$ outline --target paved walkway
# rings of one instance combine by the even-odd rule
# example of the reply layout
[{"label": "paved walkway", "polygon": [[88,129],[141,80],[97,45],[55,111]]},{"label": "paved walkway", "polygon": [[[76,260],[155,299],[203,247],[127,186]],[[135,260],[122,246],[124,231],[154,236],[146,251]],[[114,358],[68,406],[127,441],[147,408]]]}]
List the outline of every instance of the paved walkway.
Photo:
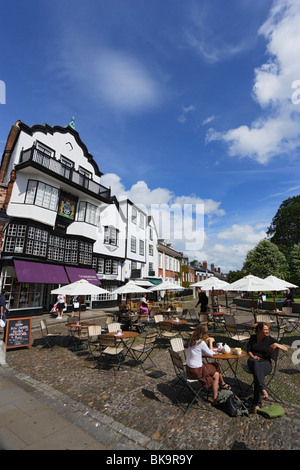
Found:
[{"label": "paved walkway", "polygon": [[[0,450],[105,450],[110,451],[155,449],[157,443],[152,443],[149,438],[140,433],[121,425],[112,419],[73,400],[49,386],[38,382],[25,375],[10,368],[5,362],[5,355],[2,348],[2,358],[0,368]],[[107,311],[92,310],[82,313],[84,319],[105,315]],[[39,327],[40,317],[32,317],[32,329]],[[58,321],[47,315],[47,324]]]}]

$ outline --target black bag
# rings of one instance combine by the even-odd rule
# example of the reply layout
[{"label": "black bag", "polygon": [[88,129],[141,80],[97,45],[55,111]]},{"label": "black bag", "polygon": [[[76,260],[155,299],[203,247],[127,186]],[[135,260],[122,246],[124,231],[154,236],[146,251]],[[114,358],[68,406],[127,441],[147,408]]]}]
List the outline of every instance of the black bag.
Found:
[{"label": "black bag", "polygon": [[249,416],[249,412],[244,404],[232,391],[228,390],[220,390],[218,394],[217,402],[217,406],[229,416],[231,417],[244,416]]}]

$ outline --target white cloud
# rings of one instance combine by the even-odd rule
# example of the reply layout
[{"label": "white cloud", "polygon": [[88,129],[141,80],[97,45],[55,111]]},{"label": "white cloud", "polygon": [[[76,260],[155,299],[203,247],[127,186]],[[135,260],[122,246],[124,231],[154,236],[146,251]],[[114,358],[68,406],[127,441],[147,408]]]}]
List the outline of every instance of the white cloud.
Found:
[{"label": "white cloud", "polygon": [[210,123],[211,122],[216,118],[214,117],[216,116],[212,115],[202,121],[202,124],[203,126]]},{"label": "white cloud", "polygon": [[183,107],[183,108],[182,112],[178,118],[177,117],[178,122],[183,123],[185,122],[187,118],[187,114],[192,111],[195,111],[196,109],[197,108],[193,105],[189,105],[191,106]]},{"label": "white cloud", "polygon": [[[255,245],[266,236],[266,232],[262,230],[256,233],[255,227],[249,225],[245,225],[241,226],[241,225],[234,224],[229,228],[222,231],[218,233],[217,238],[229,241],[234,241],[243,242],[243,244],[253,244]],[[258,227],[261,228],[261,225]]]},{"label": "white cloud", "polygon": [[[81,91],[100,104],[105,105],[117,111],[133,112],[149,110],[162,103],[165,91],[163,82],[160,77],[155,76],[154,70],[147,67],[144,60],[138,56],[119,50],[101,47],[95,47],[83,38],[64,37],[64,47],[62,47],[62,57],[58,62],[67,75],[69,80],[78,84]],[[74,39],[71,47],[72,39]]]},{"label": "white cloud", "polygon": [[293,104],[292,99],[293,90],[291,84],[300,77],[299,47],[300,41],[300,0],[276,0],[267,20],[260,28],[259,33],[264,36],[267,42],[267,52],[270,60],[254,70],[255,78],[252,93],[253,97],[264,111],[263,115],[254,121],[250,127],[243,125],[223,133],[209,129],[206,136],[206,143],[215,140],[220,140],[228,145],[229,156],[251,157],[264,165],[278,155],[290,154],[300,146],[300,106]]}]

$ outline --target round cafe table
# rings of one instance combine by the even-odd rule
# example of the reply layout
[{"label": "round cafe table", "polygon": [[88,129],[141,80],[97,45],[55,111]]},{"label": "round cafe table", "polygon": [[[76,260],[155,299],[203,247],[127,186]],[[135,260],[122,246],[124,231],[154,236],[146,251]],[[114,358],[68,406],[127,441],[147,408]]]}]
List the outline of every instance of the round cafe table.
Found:
[{"label": "round cafe table", "polygon": [[[119,340],[121,341],[126,351],[126,356],[128,355],[132,357],[135,361],[135,358],[130,350],[130,348],[134,342],[137,336],[138,338],[139,334],[139,333],[135,331],[122,331],[119,335],[117,331],[114,332],[109,332],[105,334],[108,336],[114,336]],[[128,342],[127,340],[132,340]]]},{"label": "round cafe table", "polygon": [[[224,375],[224,377],[227,370],[231,370],[233,377],[237,382],[237,383],[242,391],[241,385],[240,387],[239,382],[239,380],[237,376],[237,372],[238,360],[246,356],[247,356],[247,352],[243,350],[241,350],[241,354],[234,354],[235,348],[231,348],[230,353],[221,353],[214,349],[214,354],[212,357],[206,358],[215,361],[217,360],[217,362],[221,361],[220,364],[221,370]],[[225,369],[221,365],[222,360],[227,362],[227,366]]]},{"label": "round cafe table", "polygon": [[182,338],[182,332],[180,331],[180,327],[188,323],[187,320],[183,319],[175,320],[177,319],[168,319],[163,321],[166,322],[170,323],[178,329],[178,333]]}]

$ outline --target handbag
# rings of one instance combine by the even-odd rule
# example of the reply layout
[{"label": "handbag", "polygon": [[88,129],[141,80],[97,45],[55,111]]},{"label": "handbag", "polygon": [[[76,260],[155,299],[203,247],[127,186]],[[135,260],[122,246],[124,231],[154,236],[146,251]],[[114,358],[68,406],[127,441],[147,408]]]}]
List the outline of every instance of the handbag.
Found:
[{"label": "handbag", "polygon": [[74,308],[79,308],[79,302],[74,302],[73,305]]},{"label": "handbag", "polygon": [[6,323],[1,317],[0,322],[0,327],[4,328],[6,324]]},{"label": "handbag", "polygon": [[271,405],[266,407],[260,408],[257,411],[257,413],[261,414],[265,417],[271,419],[282,416],[285,414],[285,410],[279,404],[275,403]]}]

